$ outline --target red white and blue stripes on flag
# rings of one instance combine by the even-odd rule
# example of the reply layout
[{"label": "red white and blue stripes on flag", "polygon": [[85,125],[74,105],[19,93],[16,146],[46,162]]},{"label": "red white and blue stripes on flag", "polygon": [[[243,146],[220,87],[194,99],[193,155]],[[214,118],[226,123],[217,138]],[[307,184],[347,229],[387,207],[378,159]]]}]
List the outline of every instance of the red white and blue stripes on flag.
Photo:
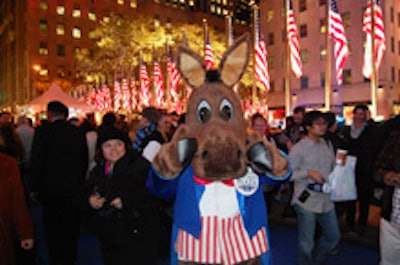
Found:
[{"label": "red white and blue stripes on flag", "polygon": [[254,68],[256,78],[260,85],[261,85],[261,89],[267,92],[270,90],[270,79],[268,71],[268,55],[263,35],[261,33],[259,22],[259,18],[256,18],[255,29],[256,34],[255,35],[255,48],[254,46],[255,54],[255,70]]},{"label": "red white and blue stripes on flag", "polygon": [[300,51],[299,38],[298,32],[295,20],[292,2],[292,0],[287,0],[287,12],[286,16],[287,30],[287,36],[290,52],[289,57],[290,55],[290,62],[291,68],[297,78],[300,78],[302,75],[302,64]]},{"label": "red white and blue stripes on flag", "polygon": [[150,87],[150,83],[148,74],[145,62],[142,61],[141,63],[140,70],[140,104],[142,108],[149,107],[151,104],[151,94],[149,89]]},{"label": "red white and blue stripes on flag", "polygon": [[[369,0],[364,14],[363,21],[363,30],[366,34],[366,42],[364,54],[364,59],[362,71],[365,78],[371,78],[372,72],[373,71],[372,67],[373,63],[372,58],[374,55],[374,59],[376,70],[378,70],[381,64],[386,48],[385,38],[384,21],[383,16],[382,9],[380,5],[381,0],[373,0],[374,6],[373,5],[374,15],[372,16],[372,4],[370,0]],[[372,41],[374,41],[375,48],[375,52],[372,52]],[[374,19],[374,32],[372,32],[372,18]]]},{"label": "red white and blue stripes on flag", "polygon": [[329,12],[328,27],[329,36],[334,40],[334,51],[336,71],[336,77],[338,85],[341,85],[343,80],[343,69],[349,53],[348,46],[347,37],[346,39],[343,23],[337,7],[336,0],[330,0]]},{"label": "red white and blue stripes on flag", "polygon": [[156,102],[155,104],[156,108],[164,108],[165,101],[164,100],[165,90],[164,83],[163,79],[160,65],[158,61],[158,60],[155,59],[153,64],[154,68],[153,76],[154,86],[156,97]]}]

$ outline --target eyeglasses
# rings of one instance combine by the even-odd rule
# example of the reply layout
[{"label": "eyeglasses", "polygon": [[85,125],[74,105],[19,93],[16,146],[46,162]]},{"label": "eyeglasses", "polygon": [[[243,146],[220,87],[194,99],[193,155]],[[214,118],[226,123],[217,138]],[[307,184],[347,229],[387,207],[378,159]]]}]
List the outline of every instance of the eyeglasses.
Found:
[{"label": "eyeglasses", "polygon": [[316,121],[318,122],[314,122],[313,125],[323,126],[327,125],[327,122],[325,121]]}]

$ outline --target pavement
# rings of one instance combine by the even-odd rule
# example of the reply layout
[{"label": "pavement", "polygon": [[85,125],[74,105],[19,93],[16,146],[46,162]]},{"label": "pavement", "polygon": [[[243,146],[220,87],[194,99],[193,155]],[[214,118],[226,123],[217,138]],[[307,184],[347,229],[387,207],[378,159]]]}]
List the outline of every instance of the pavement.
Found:
[{"label": "pavement", "polygon": [[[349,231],[346,227],[344,220],[339,220],[339,225],[342,233],[341,238],[342,242],[345,242],[351,244],[376,250],[379,250],[379,229],[380,211],[380,207],[375,206],[371,204],[369,213],[368,224],[362,234],[354,231]],[[297,220],[295,216],[285,216],[285,209],[287,209],[287,204],[275,200],[272,204],[271,208],[269,212],[269,219],[271,224],[279,225],[286,227],[290,229],[296,229],[297,225]]]}]

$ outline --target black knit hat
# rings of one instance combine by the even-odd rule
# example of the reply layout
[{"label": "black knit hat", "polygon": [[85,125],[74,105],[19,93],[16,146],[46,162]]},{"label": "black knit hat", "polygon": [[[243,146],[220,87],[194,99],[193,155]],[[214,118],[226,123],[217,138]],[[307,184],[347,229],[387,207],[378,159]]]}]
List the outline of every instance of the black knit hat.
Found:
[{"label": "black knit hat", "polygon": [[111,128],[106,128],[100,131],[99,130],[99,134],[97,142],[97,147],[101,147],[102,144],[107,141],[113,139],[118,139],[124,142],[127,147],[129,144],[129,140],[127,134],[120,130],[114,127],[109,127]]}]

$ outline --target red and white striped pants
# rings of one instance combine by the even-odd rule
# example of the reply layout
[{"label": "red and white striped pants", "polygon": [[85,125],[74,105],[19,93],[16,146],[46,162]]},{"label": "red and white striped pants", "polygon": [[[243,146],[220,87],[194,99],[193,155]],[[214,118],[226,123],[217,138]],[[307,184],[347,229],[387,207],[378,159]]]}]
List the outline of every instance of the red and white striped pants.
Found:
[{"label": "red and white striped pants", "polygon": [[265,227],[261,228],[251,239],[244,226],[241,214],[231,218],[219,218],[216,216],[211,216],[201,217],[202,225],[202,229],[199,240],[185,231],[179,230],[175,245],[175,249],[178,255],[178,259],[184,261],[189,261],[208,264],[233,264],[248,260],[255,257],[259,256],[264,253],[269,249]]}]

